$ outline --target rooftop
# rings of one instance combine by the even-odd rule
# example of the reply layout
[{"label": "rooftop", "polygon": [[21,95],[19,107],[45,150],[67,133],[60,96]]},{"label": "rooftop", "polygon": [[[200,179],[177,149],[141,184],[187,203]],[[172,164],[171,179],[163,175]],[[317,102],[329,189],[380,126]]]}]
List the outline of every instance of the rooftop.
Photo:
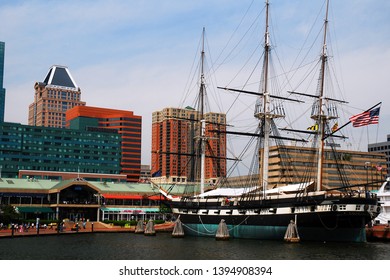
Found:
[{"label": "rooftop", "polygon": [[69,70],[66,66],[53,65],[49,70],[44,80],[45,85],[50,85],[64,87],[78,89],[78,87],[71,74]]},{"label": "rooftop", "polygon": [[[69,180],[61,180],[63,181],[41,179],[29,178],[30,179],[22,178],[0,178],[0,196],[4,196],[6,193],[17,194],[41,194],[57,192],[72,185],[86,185],[102,194],[111,194],[122,195],[126,194],[149,195],[159,195],[159,190],[150,183],[132,183],[126,182],[122,183],[106,182],[86,181],[82,179],[81,180],[77,178]],[[179,194],[183,194],[184,188],[183,186],[176,186],[172,188],[171,193],[175,195]],[[168,189],[168,185],[162,187]]]}]

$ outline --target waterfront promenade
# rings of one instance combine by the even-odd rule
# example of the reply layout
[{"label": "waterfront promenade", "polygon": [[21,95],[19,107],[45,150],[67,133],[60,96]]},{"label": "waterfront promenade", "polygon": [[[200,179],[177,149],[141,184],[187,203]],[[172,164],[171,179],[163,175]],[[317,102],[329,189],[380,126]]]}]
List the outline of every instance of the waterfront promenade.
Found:
[{"label": "waterfront promenade", "polygon": [[[20,231],[15,229],[13,233],[11,229],[0,229],[0,238],[14,238],[34,236],[49,235],[77,234],[106,233],[131,232],[135,233],[135,226],[126,227],[114,226],[99,222],[87,222],[85,229],[83,227],[80,222],[78,230],[74,228],[74,222],[65,223],[65,227],[62,231],[58,231],[55,227],[40,228],[39,231],[35,228],[31,228],[27,231],[20,232]],[[174,222],[166,222],[162,224],[155,224],[155,232],[172,232],[174,226]]]}]

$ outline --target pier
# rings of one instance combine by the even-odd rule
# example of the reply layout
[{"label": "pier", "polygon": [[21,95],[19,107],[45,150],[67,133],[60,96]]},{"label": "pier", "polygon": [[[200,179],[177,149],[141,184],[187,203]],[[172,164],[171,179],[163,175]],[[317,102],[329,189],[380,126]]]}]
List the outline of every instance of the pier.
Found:
[{"label": "pier", "polygon": [[[62,231],[59,231],[56,226],[51,228],[50,227],[44,228],[39,228],[39,232],[36,228],[29,228],[29,230],[20,232],[19,229],[14,229],[13,233],[11,229],[0,229],[0,238],[18,238],[22,237],[52,235],[75,234],[82,234],[105,233],[114,233],[125,232],[134,233],[136,229],[136,226],[124,227],[118,226],[114,226],[100,222],[86,222],[85,230],[81,225],[77,231],[71,229],[76,227],[74,222],[66,222],[64,227]],[[174,226],[174,222],[166,222],[162,224],[158,224],[154,225],[154,230],[157,232],[166,232],[171,233]]]}]

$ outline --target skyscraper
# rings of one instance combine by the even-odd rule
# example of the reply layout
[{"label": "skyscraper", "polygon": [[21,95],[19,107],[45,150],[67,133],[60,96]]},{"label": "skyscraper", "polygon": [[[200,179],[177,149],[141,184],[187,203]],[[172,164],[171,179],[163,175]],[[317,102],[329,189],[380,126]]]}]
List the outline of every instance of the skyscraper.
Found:
[{"label": "skyscraper", "polygon": [[121,137],[121,155],[122,155],[120,164],[121,168],[121,174],[127,175],[127,181],[136,182],[140,180],[141,166],[141,143],[142,121],[142,117],[136,115],[131,111],[110,109],[85,106],[77,106],[67,111],[66,115],[67,127],[70,128],[82,130],[107,130],[116,131]]},{"label": "skyscraper", "polygon": [[76,106],[84,106],[86,103],[80,100],[81,91],[74,80],[67,66],[62,66],[54,65],[49,70],[43,82],[36,82],[34,88],[35,89],[34,102],[29,107],[29,111],[28,124],[34,126],[55,127],[64,128],[66,125],[66,111]]},{"label": "skyscraper", "polygon": [[[196,160],[196,155],[199,148],[200,126],[199,122],[200,118],[200,112],[192,108],[188,107],[184,109],[176,108],[166,108],[161,111],[157,111],[153,113],[152,122],[152,153],[151,172],[153,176],[167,183],[178,183],[193,182],[199,180],[200,176],[199,171],[200,162]],[[208,140],[205,151],[206,156],[205,169],[205,178],[208,183],[213,184],[220,178],[226,176],[226,135],[223,133],[215,133],[215,131],[225,131],[226,117],[224,113],[205,113],[206,128],[205,135]]]},{"label": "skyscraper", "polygon": [[3,85],[4,73],[4,64],[5,48],[5,44],[4,42],[0,42],[0,122],[4,122],[5,108],[5,95],[6,91]]}]

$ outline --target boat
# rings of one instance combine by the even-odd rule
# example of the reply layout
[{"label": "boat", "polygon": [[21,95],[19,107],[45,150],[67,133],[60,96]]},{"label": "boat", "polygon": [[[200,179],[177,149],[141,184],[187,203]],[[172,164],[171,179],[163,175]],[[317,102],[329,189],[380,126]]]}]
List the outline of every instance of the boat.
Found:
[{"label": "boat", "polygon": [[[261,89],[257,92],[221,87],[222,89],[256,96],[254,117],[259,122],[252,136],[259,140],[258,152],[254,155],[258,160],[258,165],[254,164],[257,173],[254,185],[246,186],[242,188],[231,188],[224,186],[222,181],[215,189],[205,191],[204,172],[204,164],[201,164],[200,193],[190,195],[172,196],[165,188],[159,187],[160,192],[168,198],[173,214],[179,217],[186,235],[202,236],[215,238],[221,221],[226,224],[230,238],[240,238],[274,240],[284,240],[287,230],[292,220],[295,224],[299,241],[335,241],[366,242],[365,226],[379,214],[380,208],[375,194],[357,192],[348,185],[346,179],[339,183],[343,186],[337,189],[327,188],[323,182],[323,169],[325,149],[324,144],[326,138],[331,139],[333,135],[338,129],[332,132],[328,123],[335,120],[335,116],[327,114],[333,110],[327,110],[328,101],[339,101],[327,97],[325,90],[325,69],[327,61],[327,39],[328,11],[329,1],[327,1],[322,50],[320,60],[321,68],[317,95],[300,94],[314,99],[311,118],[315,121],[316,129],[312,133],[316,150],[315,176],[304,178],[298,182],[275,187],[269,186],[270,145],[283,138],[276,133],[274,120],[284,116],[284,110],[277,106],[273,107],[271,102],[278,100],[295,102],[300,100],[269,94],[268,75],[269,56],[271,51],[269,21],[268,23],[269,1],[265,3],[265,28],[262,78]],[[201,130],[200,141],[207,141],[205,133],[205,120],[201,120]],[[202,74],[200,94],[203,94],[204,83]],[[202,152],[201,157],[204,162],[205,156]],[[204,143],[199,146],[204,148]],[[198,100],[204,100],[203,96]]]},{"label": "boat", "polygon": [[369,224],[366,229],[367,241],[390,241],[390,176],[382,185],[376,194],[378,198],[381,208],[380,214],[373,220],[373,224]]},{"label": "boat", "polygon": [[381,224],[390,225],[390,177],[388,177],[384,183],[382,185],[376,194],[378,199],[381,206],[381,210],[379,215],[374,219],[374,224]]}]

